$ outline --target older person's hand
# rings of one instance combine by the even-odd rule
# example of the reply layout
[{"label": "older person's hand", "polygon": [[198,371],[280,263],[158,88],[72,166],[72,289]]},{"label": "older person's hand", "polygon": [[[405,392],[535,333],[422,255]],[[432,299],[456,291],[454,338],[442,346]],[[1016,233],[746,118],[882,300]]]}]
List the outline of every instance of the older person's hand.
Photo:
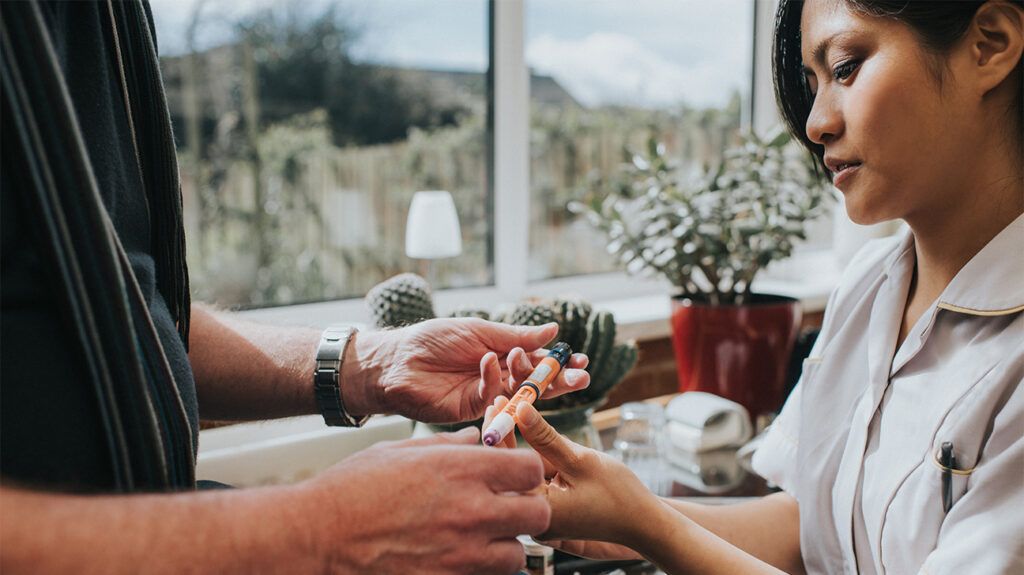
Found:
[{"label": "older person's hand", "polygon": [[[500,394],[512,394],[515,385],[529,374],[533,364],[548,353],[542,347],[557,335],[557,323],[534,327],[502,324],[475,318],[448,318],[431,320],[393,331],[359,333],[361,344],[355,347],[355,364],[376,367],[364,370],[371,378],[356,387],[352,402],[345,398],[351,413],[396,413],[419,421],[437,423],[472,420],[482,416],[486,407]],[[588,360],[584,354],[574,354],[566,367],[543,395],[547,398],[588,387],[590,379],[585,369]]]},{"label": "older person's hand", "polygon": [[456,433],[380,444],[353,455],[322,474],[293,488],[296,525],[315,552],[326,559],[320,572],[393,574],[428,573],[440,575],[472,573],[501,574],[518,572],[525,562],[522,547],[515,539],[517,534],[541,532],[547,528],[550,511],[545,500],[535,489],[543,482],[541,458],[529,451],[495,450],[479,446],[479,433],[474,427]]}]

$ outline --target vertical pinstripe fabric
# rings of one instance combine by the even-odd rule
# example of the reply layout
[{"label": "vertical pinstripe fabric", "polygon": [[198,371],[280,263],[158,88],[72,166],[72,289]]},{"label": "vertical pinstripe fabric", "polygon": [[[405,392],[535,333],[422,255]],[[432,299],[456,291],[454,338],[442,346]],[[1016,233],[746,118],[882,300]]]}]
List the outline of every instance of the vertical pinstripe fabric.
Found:
[{"label": "vertical pinstripe fabric", "polygon": [[[54,343],[56,354],[62,346],[79,345],[104,427],[105,443],[118,491],[186,489],[195,485],[191,430],[171,370],[134,275],[102,201],[74,111],[40,10],[35,2],[0,2],[0,79],[2,83],[3,152],[17,169],[9,174],[18,194],[23,195],[55,286],[60,294],[60,306],[74,337]],[[173,271],[176,265],[184,269],[184,236],[165,231],[170,227],[181,228],[180,194],[170,128],[151,117],[140,130],[148,142],[140,146],[140,159],[153,211],[164,227],[154,234],[154,241],[181,241],[156,257],[158,273],[165,273],[161,289],[172,290],[167,298],[183,338],[187,332],[187,275]],[[145,6],[130,2],[121,7],[126,13],[124,26],[137,36],[152,35],[147,23],[139,32],[140,18],[149,21]],[[138,84],[132,103],[150,99],[152,90],[159,88],[159,76],[147,71],[125,74]],[[139,48],[155,62],[155,44]],[[167,116],[161,88],[159,104]]]}]

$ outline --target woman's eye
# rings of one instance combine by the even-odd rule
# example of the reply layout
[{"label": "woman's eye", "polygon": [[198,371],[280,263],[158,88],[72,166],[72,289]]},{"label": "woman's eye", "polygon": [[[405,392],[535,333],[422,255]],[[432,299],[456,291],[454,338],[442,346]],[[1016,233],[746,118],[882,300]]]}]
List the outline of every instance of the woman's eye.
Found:
[{"label": "woman's eye", "polygon": [[846,80],[856,69],[859,64],[859,61],[848,61],[837,66],[833,70],[833,76],[838,81]]}]

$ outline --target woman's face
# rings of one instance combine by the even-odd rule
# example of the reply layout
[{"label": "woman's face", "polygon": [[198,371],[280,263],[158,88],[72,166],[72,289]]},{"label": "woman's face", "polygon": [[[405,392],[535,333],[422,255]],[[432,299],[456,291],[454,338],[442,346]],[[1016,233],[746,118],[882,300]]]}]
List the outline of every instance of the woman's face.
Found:
[{"label": "woman's face", "polygon": [[849,216],[857,223],[868,224],[898,218],[910,219],[924,211],[956,204],[955,192],[966,184],[971,147],[980,148],[975,128],[954,79],[948,72],[941,85],[933,70],[933,63],[910,28],[893,20],[862,15],[851,11],[842,0],[810,0],[804,4],[801,21],[802,41],[801,49],[808,83],[815,98],[806,128],[809,139],[824,146],[826,163],[834,175],[834,184],[844,195]]}]

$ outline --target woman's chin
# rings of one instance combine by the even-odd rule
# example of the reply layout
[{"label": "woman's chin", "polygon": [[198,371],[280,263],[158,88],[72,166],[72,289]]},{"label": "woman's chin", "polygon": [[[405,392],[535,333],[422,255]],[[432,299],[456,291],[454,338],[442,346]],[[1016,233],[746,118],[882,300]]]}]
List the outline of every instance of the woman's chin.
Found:
[{"label": "woman's chin", "polygon": [[891,218],[880,217],[869,212],[856,211],[847,208],[847,214],[849,218],[853,223],[864,226],[868,226],[884,222],[890,220]]},{"label": "woman's chin", "polygon": [[854,193],[847,193],[843,192],[846,213],[849,219],[856,224],[866,226],[881,223],[895,219],[895,217],[878,209],[878,202],[867,201],[862,195]]}]

